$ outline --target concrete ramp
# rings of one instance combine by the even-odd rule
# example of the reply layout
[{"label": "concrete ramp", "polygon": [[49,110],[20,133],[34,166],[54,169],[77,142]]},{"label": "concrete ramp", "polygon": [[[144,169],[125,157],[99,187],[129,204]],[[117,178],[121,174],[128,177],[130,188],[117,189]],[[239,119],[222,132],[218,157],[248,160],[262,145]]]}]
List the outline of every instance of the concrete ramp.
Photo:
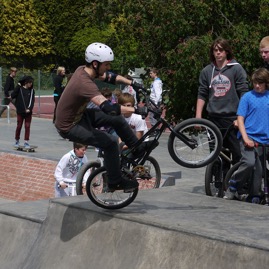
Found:
[{"label": "concrete ramp", "polygon": [[0,240],[0,250],[1,248],[0,257],[0,268],[22,268],[21,263],[26,260],[36,240],[41,225],[38,223],[23,219],[9,216],[0,215],[0,229],[1,233]]},{"label": "concrete ramp", "polygon": [[[55,199],[50,201],[46,219],[38,222],[32,218],[25,218],[18,215],[18,219],[3,212],[0,218],[1,244],[0,268],[25,269],[61,268],[116,269],[151,269],[226,268],[268,268],[269,260],[269,247],[267,226],[268,222],[268,207],[247,204],[208,197],[201,195],[181,192],[172,187],[158,190],[146,191],[141,191],[132,205],[121,210],[109,211],[97,208],[84,196]],[[245,219],[250,219],[248,224]]]}]

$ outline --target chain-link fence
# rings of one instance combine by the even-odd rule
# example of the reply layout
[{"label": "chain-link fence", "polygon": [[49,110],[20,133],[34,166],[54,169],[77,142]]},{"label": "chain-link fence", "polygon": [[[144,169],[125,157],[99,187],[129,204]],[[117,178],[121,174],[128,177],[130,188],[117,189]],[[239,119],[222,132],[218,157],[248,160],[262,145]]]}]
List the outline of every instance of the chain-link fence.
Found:
[{"label": "chain-link fence", "polygon": [[[53,114],[54,105],[53,96],[54,87],[53,84],[53,79],[56,75],[56,69],[52,72],[47,72],[40,70],[32,70],[26,69],[22,66],[15,66],[18,70],[14,79],[16,85],[21,78],[26,75],[32,76],[34,79],[34,86],[36,98],[35,102],[34,113],[39,115],[42,114]],[[2,102],[4,95],[3,91],[6,79],[10,72],[10,67],[0,67],[0,97]],[[106,88],[111,88],[109,89],[114,90],[117,88],[121,90],[123,89],[125,85],[113,85],[109,84],[96,80],[96,83],[99,89]],[[137,82],[139,80],[133,75]]]},{"label": "chain-link fence", "polygon": [[[53,92],[54,88],[53,83],[53,79],[57,72],[46,72],[39,70],[29,70],[22,67],[16,67],[18,70],[15,78],[14,79],[16,85],[21,78],[26,75],[32,76],[34,79],[34,85],[36,100],[34,109],[34,113],[39,115],[42,114],[53,114],[54,105],[53,98]],[[1,103],[4,96],[4,92],[3,92],[6,79],[10,72],[10,69],[5,67],[0,67],[0,75]]]},{"label": "chain-link fence", "polygon": [[[43,95],[52,95],[53,91],[53,78],[56,74],[55,73],[40,71],[42,70],[30,70],[22,68],[18,68],[18,70],[16,76],[14,79],[16,85],[21,78],[25,75],[33,76],[34,80],[34,86],[37,96],[38,94]],[[8,76],[9,72],[9,68],[1,67],[0,68],[0,84],[2,91],[7,76]]]}]

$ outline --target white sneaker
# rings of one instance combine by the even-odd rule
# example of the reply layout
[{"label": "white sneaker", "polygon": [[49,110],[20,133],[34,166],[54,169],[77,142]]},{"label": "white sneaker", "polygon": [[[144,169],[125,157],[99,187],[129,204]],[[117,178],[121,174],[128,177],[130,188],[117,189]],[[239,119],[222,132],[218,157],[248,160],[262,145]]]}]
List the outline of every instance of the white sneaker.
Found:
[{"label": "white sneaker", "polygon": [[25,150],[26,149],[30,149],[30,146],[28,142],[25,142],[24,145]]},{"label": "white sneaker", "polygon": [[19,140],[16,140],[15,145],[14,143],[14,147],[18,148],[20,145],[19,144]]},{"label": "white sneaker", "polygon": [[228,188],[227,191],[226,191],[224,196],[222,197],[225,199],[229,200],[233,200],[235,198],[236,194],[236,192],[230,190],[230,188]]}]

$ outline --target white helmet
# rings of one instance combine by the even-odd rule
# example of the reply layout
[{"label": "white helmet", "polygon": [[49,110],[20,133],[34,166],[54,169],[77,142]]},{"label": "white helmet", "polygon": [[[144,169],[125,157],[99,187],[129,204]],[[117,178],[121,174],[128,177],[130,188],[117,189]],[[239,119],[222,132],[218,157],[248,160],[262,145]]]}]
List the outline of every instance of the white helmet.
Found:
[{"label": "white helmet", "polygon": [[102,43],[95,42],[95,43],[90,44],[86,49],[85,54],[85,58],[86,62],[90,63],[93,61],[98,61],[102,63],[102,62],[109,61],[113,61],[114,59],[114,54],[111,48],[108,46]]}]

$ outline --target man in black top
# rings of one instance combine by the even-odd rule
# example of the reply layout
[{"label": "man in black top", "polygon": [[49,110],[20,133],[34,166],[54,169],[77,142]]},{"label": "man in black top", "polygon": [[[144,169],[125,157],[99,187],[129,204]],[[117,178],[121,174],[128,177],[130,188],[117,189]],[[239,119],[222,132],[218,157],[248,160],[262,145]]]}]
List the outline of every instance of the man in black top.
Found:
[{"label": "man in black top", "polygon": [[17,69],[15,67],[11,67],[10,70],[10,72],[6,79],[6,82],[4,88],[4,97],[1,104],[6,106],[2,106],[0,112],[0,118],[2,114],[7,108],[6,105],[9,105],[12,100],[11,97],[11,92],[15,91],[14,90],[14,78],[16,75]]}]

